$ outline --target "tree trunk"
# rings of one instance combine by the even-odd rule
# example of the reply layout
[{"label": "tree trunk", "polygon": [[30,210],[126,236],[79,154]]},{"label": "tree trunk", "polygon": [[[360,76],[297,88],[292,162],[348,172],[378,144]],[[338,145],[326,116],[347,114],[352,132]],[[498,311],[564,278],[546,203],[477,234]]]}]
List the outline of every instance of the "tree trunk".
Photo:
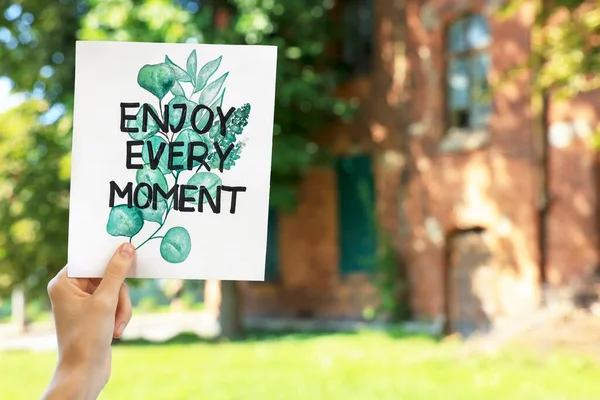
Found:
[{"label": "tree trunk", "polygon": [[240,338],[243,334],[243,326],[239,288],[237,281],[221,281],[221,300],[219,318],[221,329],[221,337],[232,340]]},{"label": "tree trunk", "polygon": [[12,290],[11,305],[11,319],[13,324],[18,328],[19,332],[25,332],[27,327],[26,308],[26,303],[25,292],[22,287],[17,287]]},{"label": "tree trunk", "polygon": [[209,314],[215,318],[218,318],[221,306],[221,282],[217,280],[206,280],[204,286],[204,310]]}]

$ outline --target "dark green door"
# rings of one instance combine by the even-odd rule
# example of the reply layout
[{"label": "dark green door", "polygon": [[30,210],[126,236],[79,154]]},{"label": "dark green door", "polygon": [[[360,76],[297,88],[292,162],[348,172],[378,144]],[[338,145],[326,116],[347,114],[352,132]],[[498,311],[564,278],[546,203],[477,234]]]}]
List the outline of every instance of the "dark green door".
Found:
[{"label": "dark green door", "polygon": [[339,239],[341,271],[344,274],[373,271],[377,245],[375,225],[375,192],[371,158],[365,154],[360,156],[345,157],[338,160],[337,165]]}]

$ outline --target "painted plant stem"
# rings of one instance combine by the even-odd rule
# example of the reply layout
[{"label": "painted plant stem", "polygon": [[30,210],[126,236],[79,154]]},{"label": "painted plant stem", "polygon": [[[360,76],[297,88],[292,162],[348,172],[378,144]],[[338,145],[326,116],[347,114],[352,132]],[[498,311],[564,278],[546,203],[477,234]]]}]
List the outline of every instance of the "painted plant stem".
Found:
[{"label": "painted plant stem", "polygon": [[[163,107],[162,103],[162,99],[159,99],[159,109],[160,117],[163,121],[164,120]],[[169,138],[168,134],[159,130],[158,133],[164,136],[167,141],[169,142],[173,141]]]},{"label": "painted plant stem", "polygon": [[171,141],[168,135],[165,133],[161,131],[157,132],[166,138],[165,139],[169,142]]}]

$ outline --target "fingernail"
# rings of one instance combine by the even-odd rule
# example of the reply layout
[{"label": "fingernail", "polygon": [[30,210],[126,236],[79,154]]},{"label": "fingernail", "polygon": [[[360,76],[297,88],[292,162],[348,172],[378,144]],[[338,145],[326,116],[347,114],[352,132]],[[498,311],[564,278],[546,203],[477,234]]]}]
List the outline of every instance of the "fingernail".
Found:
[{"label": "fingernail", "polygon": [[121,337],[127,325],[127,323],[125,322],[123,322],[119,324],[117,328],[117,337]]},{"label": "fingernail", "polygon": [[131,258],[133,255],[135,250],[132,244],[128,243],[126,243],[122,245],[120,249],[120,255],[124,257],[125,258]]}]

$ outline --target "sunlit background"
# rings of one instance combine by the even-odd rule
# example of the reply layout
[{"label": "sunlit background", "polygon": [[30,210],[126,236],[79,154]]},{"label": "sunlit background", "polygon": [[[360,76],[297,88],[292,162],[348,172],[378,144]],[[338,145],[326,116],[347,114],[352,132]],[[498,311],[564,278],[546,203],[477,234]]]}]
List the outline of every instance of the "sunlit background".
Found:
[{"label": "sunlit background", "polygon": [[113,373],[102,399],[430,399],[600,399],[600,168],[598,123],[600,115],[600,1],[400,0],[4,0],[0,8],[0,399],[39,399],[51,377],[56,357],[56,344],[45,286],[66,261],[75,40],[90,40],[277,45],[279,52],[265,283],[144,280],[131,282],[134,316],[122,340],[115,343]]}]

